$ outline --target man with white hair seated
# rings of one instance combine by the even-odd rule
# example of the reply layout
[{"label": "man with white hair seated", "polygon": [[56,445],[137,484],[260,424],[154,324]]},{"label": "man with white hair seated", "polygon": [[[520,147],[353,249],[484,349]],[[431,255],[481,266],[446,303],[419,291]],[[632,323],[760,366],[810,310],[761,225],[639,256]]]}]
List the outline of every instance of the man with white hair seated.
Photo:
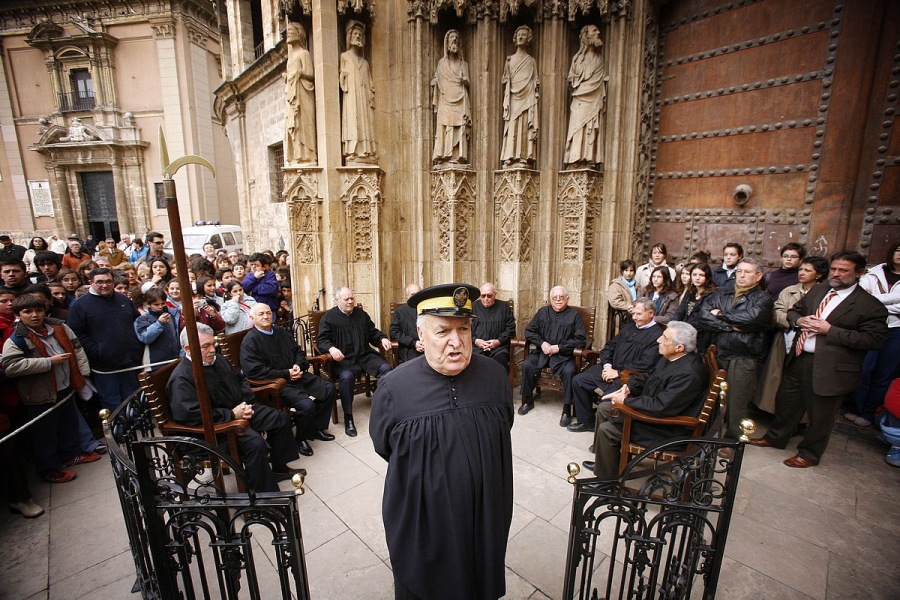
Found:
[{"label": "man with white hair seated", "polygon": [[[660,354],[663,358],[649,375],[636,375],[618,390],[604,396],[597,411],[597,422],[594,441],[595,461],[586,461],[582,464],[598,477],[606,480],[617,479],[622,435],[622,417],[611,418],[612,407],[624,404],[652,417],[697,416],[704,402],[707,378],[702,360],[696,351],[697,330],[685,322],[671,321],[658,340]],[[636,422],[632,424],[631,441],[646,447],[655,446],[673,437],[690,433],[686,428],[657,425]]]}]

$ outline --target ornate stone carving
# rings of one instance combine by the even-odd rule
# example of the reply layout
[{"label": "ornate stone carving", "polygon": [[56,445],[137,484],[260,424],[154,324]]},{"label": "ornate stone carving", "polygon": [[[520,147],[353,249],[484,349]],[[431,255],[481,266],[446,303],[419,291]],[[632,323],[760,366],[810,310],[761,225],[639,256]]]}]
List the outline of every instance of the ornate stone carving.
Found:
[{"label": "ornate stone carving", "polygon": [[313,264],[319,262],[319,256],[320,206],[323,198],[319,192],[319,169],[299,169],[287,167],[284,171],[285,196],[288,206],[289,227],[293,240],[294,261],[298,264]]},{"label": "ornate stone carving", "polygon": [[[343,16],[349,13],[362,14],[367,13],[371,16],[374,16],[375,8],[375,0],[337,0],[337,5],[338,13]],[[303,0],[304,2],[309,3],[309,0]]]},{"label": "ornate stone carving", "polygon": [[588,15],[595,10],[602,17],[604,21],[626,18],[630,17],[633,9],[633,0],[568,0],[568,19],[573,22],[579,15],[584,16]]},{"label": "ornate stone carving", "polygon": [[572,95],[564,158],[564,163],[569,167],[579,165],[590,167],[603,163],[604,157],[607,86],[609,78],[601,49],[603,44],[598,27],[594,25],[586,25],[580,30],[580,48],[573,58],[567,78],[571,87]]},{"label": "ornate stone carving", "polygon": [[376,167],[363,167],[365,168],[339,169],[340,179],[341,199],[345,205],[347,229],[350,233],[350,257],[353,262],[371,262],[376,258],[377,242],[376,235],[378,231],[379,211],[381,200],[380,192],[382,171]]},{"label": "ornate stone carving", "polygon": [[630,257],[641,257],[644,253],[644,237],[647,226],[647,211],[651,201],[653,183],[650,177],[652,160],[655,150],[653,135],[654,125],[654,102],[656,81],[657,45],[658,24],[655,15],[651,14],[646,18],[641,85],[641,104],[639,120],[638,152],[633,209],[631,250]]},{"label": "ornate stone carving", "polygon": [[469,78],[468,65],[463,56],[460,32],[452,28],[444,35],[443,56],[439,61],[432,81],[433,107],[436,115],[433,160],[436,169],[445,168],[468,163],[468,150],[471,122],[471,108],[469,100]]},{"label": "ornate stone carving", "polygon": [[503,89],[503,108],[504,130],[501,146],[501,160],[504,167],[531,166],[535,163],[539,124],[538,98],[540,82],[537,63],[533,57],[527,53],[526,47],[530,44],[533,38],[531,28],[525,25],[516,29],[512,40],[516,48],[516,53],[507,57],[502,77]]},{"label": "ornate stone carving", "polygon": [[208,33],[194,26],[188,26],[187,29],[188,35],[190,42],[198,46],[205,48],[207,42],[209,37]]},{"label": "ornate stone carving", "polygon": [[533,229],[535,208],[540,194],[540,175],[538,171],[523,169],[506,169],[495,172],[493,189],[495,222],[495,227],[499,233],[499,241],[500,261],[505,262],[528,262],[532,260],[533,246]]},{"label": "ornate stone carving", "polygon": [[595,222],[600,213],[602,197],[603,174],[597,171],[588,169],[580,169],[560,172],[558,181],[557,208],[559,219],[558,230],[562,237],[562,261],[567,262],[587,263],[593,260]]},{"label": "ornate stone carving", "polygon": [[312,4],[311,0],[281,0],[281,11],[283,15],[289,15],[287,16],[295,15],[295,11],[302,15],[308,16],[312,14]]},{"label": "ornate stone carving", "polygon": [[[496,17],[504,23],[510,15],[515,16],[528,12],[533,13],[536,20],[545,19],[566,19],[574,21],[581,16],[593,16],[601,18],[604,22],[631,17],[633,10],[633,0],[409,0],[407,12],[410,17],[427,19],[433,24],[438,24],[440,13],[446,10],[471,23],[480,18]],[[339,7],[349,0],[339,0]]]},{"label": "ornate stone carving", "polygon": [[79,117],[74,117],[68,129],[67,135],[59,138],[59,142],[79,142],[94,141],[101,140],[99,136],[87,129]]},{"label": "ornate stone carving", "polygon": [[499,15],[500,21],[504,23],[509,15],[518,16],[521,11],[524,15],[529,13],[536,7],[540,8],[542,3],[541,0],[500,0]]},{"label": "ornate stone carving", "polygon": [[362,53],[366,38],[363,24],[352,19],[346,26],[346,50],[340,57],[339,83],[343,95],[342,110],[342,153],[348,166],[362,164],[373,164],[377,162],[377,146],[375,139],[374,89],[368,63]]},{"label": "ornate stone carving", "polygon": [[432,172],[432,201],[434,220],[434,230],[437,241],[437,251],[438,259],[445,262],[470,259],[470,234],[474,226],[475,200],[475,172],[463,169],[447,169]]},{"label": "ornate stone carving", "polygon": [[285,80],[285,160],[287,164],[315,164],[317,160],[317,148],[314,83],[314,69],[310,53],[307,49],[307,37],[304,27],[297,23],[288,23],[286,37],[288,49],[286,71],[282,76]]},{"label": "ornate stone carving", "polygon": [[175,37],[175,23],[171,21],[165,22],[151,23],[150,25],[154,32],[156,39],[166,39]]}]

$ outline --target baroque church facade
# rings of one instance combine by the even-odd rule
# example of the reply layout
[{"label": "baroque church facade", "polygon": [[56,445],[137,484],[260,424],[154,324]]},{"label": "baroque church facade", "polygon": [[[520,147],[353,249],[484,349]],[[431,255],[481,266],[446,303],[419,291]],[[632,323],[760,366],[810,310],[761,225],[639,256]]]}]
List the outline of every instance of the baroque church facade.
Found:
[{"label": "baroque church facade", "polygon": [[87,0],[10,0],[0,3],[0,124],[4,144],[0,154],[0,210],[3,232],[25,241],[33,235],[92,235],[96,239],[106,236],[168,229],[162,186],[158,130],[163,129],[171,160],[187,154],[201,154],[217,166],[216,177],[201,169],[182,169],[176,176],[183,221],[206,220],[239,223],[233,164],[225,133],[212,110],[212,91],[221,84],[220,22],[225,10],[205,0],[184,0],[137,2],[114,0],[100,3]]},{"label": "baroque church facade", "polygon": [[[895,2],[851,0],[453,0],[336,0],[227,0],[230,71],[216,94],[215,111],[234,150],[243,227],[258,248],[287,248],[292,254],[295,299],[302,314],[319,290],[349,285],[368,310],[385,318],[388,300],[401,298],[405,284],[493,280],[501,296],[515,299],[520,327],[543,302],[552,285],[568,286],[572,304],[605,306],[605,291],[621,259],[645,260],[651,243],[666,242],[671,263],[683,262],[696,250],[709,250],[717,261],[726,242],[740,242],[748,255],[776,266],[782,244],[795,240],[821,256],[844,248],[859,249],[876,264],[900,231],[897,209],[900,136],[893,127],[900,73],[900,8]],[[360,136],[358,91],[346,87],[347,58],[364,59],[370,78],[373,156],[361,159],[351,147]],[[303,93],[315,111],[314,130],[304,133],[315,157],[304,156],[291,136],[302,130],[291,95]],[[605,82],[586,87],[586,49],[598,55]],[[599,135],[600,146],[573,156],[580,135]],[[302,77],[287,67],[290,56],[307,67]],[[524,64],[531,77],[510,85]]]}]

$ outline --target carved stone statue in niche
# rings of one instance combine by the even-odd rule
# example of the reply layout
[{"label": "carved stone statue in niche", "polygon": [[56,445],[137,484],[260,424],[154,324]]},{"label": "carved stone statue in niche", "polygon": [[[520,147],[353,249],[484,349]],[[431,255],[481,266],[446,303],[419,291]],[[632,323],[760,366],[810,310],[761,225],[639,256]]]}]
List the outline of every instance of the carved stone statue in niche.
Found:
[{"label": "carved stone statue in niche", "polygon": [[286,72],[283,76],[285,80],[285,163],[315,164],[317,160],[314,83],[314,70],[310,53],[307,49],[307,36],[304,27],[297,23],[288,23],[286,37],[288,52]]},{"label": "carved stone statue in niche", "polygon": [[603,163],[604,155],[605,120],[608,77],[604,59],[601,52],[602,42],[599,30],[595,25],[587,25],[580,31],[580,46],[572,61],[567,78],[571,87],[572,95],[569,124],[566,139],[564,162],[567,166],[591,166]]},{"label": "carved stone statue in niche", "polygon": [[460,31],[450,29],[444,36],[444,55],[439,61],[431,84],[433,93],[433,106],[436,116],[433,158],[435,168],[439,168],[468,163],[468,146],[471,123],[471,109],[469,99],[469,77],[468,66],[463,57]]},{"label": "carved stone statue in niche", "polygon": [[517,52],[507,57],[502,78],[503,88],[503,108],[504,130],[500,157],[504,167],[531,166],[535,161],[539,116],[538,112],[539,80],[537,64],[534,58],[528,54],[526,49],[533,39],[531,28],[525,25],[516,28],[513,40]]},{"label": "carved stone statue in niche", "polygon": [[377,145],[375,141],[374,91],[370,71],[369,64],[362,54],[365,43],[365,32],[363,24],[352,19],[346,25],[346,51],[340,55],[339,77],[340,87],[343,94],[342,119],[342,153],[347,165],[364,164],[373,164],[377,162]]}]

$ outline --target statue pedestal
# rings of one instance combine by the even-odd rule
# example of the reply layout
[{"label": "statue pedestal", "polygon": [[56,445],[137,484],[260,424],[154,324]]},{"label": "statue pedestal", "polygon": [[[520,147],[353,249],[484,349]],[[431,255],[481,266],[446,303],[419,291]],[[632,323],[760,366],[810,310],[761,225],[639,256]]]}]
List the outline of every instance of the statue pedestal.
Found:
[{"label": "statue pedestal", "polygon": [[337,168],[340,184],[340,197],[344,207],[344,223],[343,230],[345,247],[342,253],[347,259],[348,285],[354,290],[357,304],[362,303],[370,315],[380,315],[380,288],[381,270],[380,235],[380,209],[382,202],[381,186],[384,173],[377,165],[358,165]]},{"label": "statue pedestal", "polygon": [[557,190],[557,229],[560,242],[558,271],[560,284],[573,291],[570,303],[578,305],[596,298],[597,284],[592,273],[596,259],[597,233],[596,221],[600,218],[602,199],[603,177],[602,171],[591,169],[573,169],[559,172]]},{"label": "statue pedestal", "polygon": [[315,167],[284,166],[284,196],[288,205],[291,261],[291,276],[294,304],[294,315],[299,316],[305,314],[309,308],[309,304],[323,284],[323,258],[321,217],[323,198],[320,187],[322,169]]},{"label": "statue pedestal", "polygon": [[468,168],[448,168],[431,172],[431,193],[433,213],[432,226],[432,238],[434,247],[432,276],[433,284],[471,281],[477,274],[475,257],[470,246],[474,241],[476,181],[476,173]]},{"label": "statue pedestal", "polygon": [[510,168],[495,171],[493,181],[494,215],[494,259],[496,266],[495,288],[504,296],[514,299],[516,307],[540,306],[533,278],[534,236],[534,221],[540,193],[540,172],[525,168]]}]

